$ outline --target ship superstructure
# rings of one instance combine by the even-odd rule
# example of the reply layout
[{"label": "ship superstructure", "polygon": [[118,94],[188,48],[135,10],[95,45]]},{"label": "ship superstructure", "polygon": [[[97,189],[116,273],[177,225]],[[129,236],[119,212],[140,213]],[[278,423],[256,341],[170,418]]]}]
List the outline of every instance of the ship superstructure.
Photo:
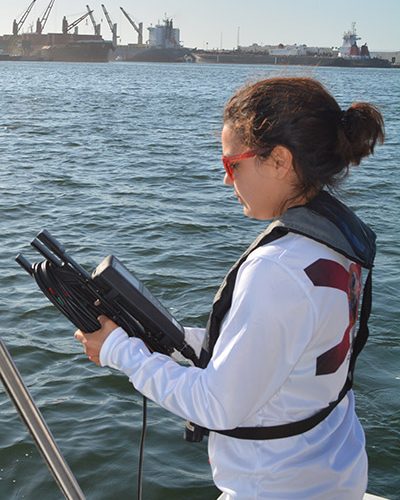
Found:
[{"label": "ship superstructure", "polygon": [[163,24],[158,23],[155,27],[148,27],[149,34],[149,38],[148,45],[152,47],[167,49],[177,48],[181,46],[180,37],[180,30],[173,27],[173,20],[168,18],[164,18]]},{"label": "ship superstructure", "polygon": [[[155,26],[148,27],[149,37],[147,43],[130,44],[123,46],[118,46],[115,53],[116,59],[134,62],[181,62],[193,59],[190,49],[183,47],[180,38],[180,30],[174,27],[172,18],[165,17],[162,23],[158,22]],[[129,22],[141,37],[140,27],[143,23],[139,23],[139,29],[136,23],[132,20],[131,16],[123,11]]]},{"label": "ship superstructure", "polygon": [[343,36],[343,40],[342,45],[339,50],[339,57],[346,59],[369,59],[370,55],[368,47],[366,43],[359,47],[357,41],[362,39],[356,34],[356,23],[353,21],[351,29],[345,32]]}]

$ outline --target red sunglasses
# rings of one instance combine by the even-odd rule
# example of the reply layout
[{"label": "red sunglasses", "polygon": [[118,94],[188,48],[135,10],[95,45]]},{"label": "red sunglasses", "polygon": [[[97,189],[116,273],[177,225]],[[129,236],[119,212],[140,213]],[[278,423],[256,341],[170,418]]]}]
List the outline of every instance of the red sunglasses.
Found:
[{"label": "red sunglasses", "polygon": [[250,150],[240,154],[228,156],[222,156],[222,161],[226,172],[230,180],[234,181],[234,170],[235,164],[244,159],[255,157],[257,154],[254,150]]}]

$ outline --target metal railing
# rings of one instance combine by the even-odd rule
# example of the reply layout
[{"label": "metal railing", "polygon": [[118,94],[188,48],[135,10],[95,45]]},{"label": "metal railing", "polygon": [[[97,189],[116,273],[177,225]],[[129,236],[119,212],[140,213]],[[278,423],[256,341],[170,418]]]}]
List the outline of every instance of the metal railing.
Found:
[{"label": "metal railing", "polygon": [[60,489],[68,500],[85,500],[85,497],[76,480],[72,472],[61,453],[44,419],[26,387],[18,370],[8,350],[4,343],[0,337],[0,378],[9,396],[33,438],[38,449],[39,449]]}]

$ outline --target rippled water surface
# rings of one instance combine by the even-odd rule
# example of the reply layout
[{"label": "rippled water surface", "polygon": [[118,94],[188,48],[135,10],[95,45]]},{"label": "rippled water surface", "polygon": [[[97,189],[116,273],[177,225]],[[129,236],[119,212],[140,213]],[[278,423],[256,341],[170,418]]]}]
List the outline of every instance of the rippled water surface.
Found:
[{"label": "rippled water surface", "polygon": [[[49,229],[81,264],[91,271],[107,254],[114,253],[143,280],[183,324],[204,326],[214,292],[229,266],[264,225],[244,218],[229,189],[222,187],[219,134],[223,104],[236,87],[264,76],[297,74],[316,77],[326,84],[344,108],[357,99],[371,101],[380,107],[386,119],[387,143],[360,167],[354,170],[341,195],[377,231],[379,249],[374,277],[374,301],[370,341],[359,362],[356,387],[358,411],[366,431],[370,461],[370,491],[395,499],[400,497],[399,459],[400,419],[399,277],[400,157],[400,70],[309,68],[260,66],[178,65],[113,63],[105,65],[0,62],[0,301],[1,335],[88,499],[135,498],[139,439],[141,427],[141,398],[122,375],[88,364],[72,337],[73,328],[44,298],[31,280],[13,260],[21,249],[28,257],[36,257],[28,244],[42,227]],[[218,494],[211,481],[205,443],[196,445],[183,442],[181,420],[150,403],[144,469],[144,499],[215,499]],[[0,386],[0,499],[51,499],[62,497],[10,400]]]}]

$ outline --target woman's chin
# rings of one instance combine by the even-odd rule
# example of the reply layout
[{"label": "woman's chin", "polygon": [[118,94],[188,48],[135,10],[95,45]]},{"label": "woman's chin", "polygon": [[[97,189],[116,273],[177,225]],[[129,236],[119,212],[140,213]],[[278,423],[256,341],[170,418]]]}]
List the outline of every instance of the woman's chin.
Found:
[{"label": "woman's chin", "polygon": [[251,209],[248,207],[242,204],[243,212],[244,215],[249,218],[255,218],[255,216]]},{"label": "woman's chin", "polygon": [[243,214],[247,217],[253,219],[262,221],[267,220],[272,220],[274,217],[274,215],[266,212],[264,214],[261,210],[261,212],[256,212],[252,210],[251,209],[251,208],[244,205],[243,206]]}]

